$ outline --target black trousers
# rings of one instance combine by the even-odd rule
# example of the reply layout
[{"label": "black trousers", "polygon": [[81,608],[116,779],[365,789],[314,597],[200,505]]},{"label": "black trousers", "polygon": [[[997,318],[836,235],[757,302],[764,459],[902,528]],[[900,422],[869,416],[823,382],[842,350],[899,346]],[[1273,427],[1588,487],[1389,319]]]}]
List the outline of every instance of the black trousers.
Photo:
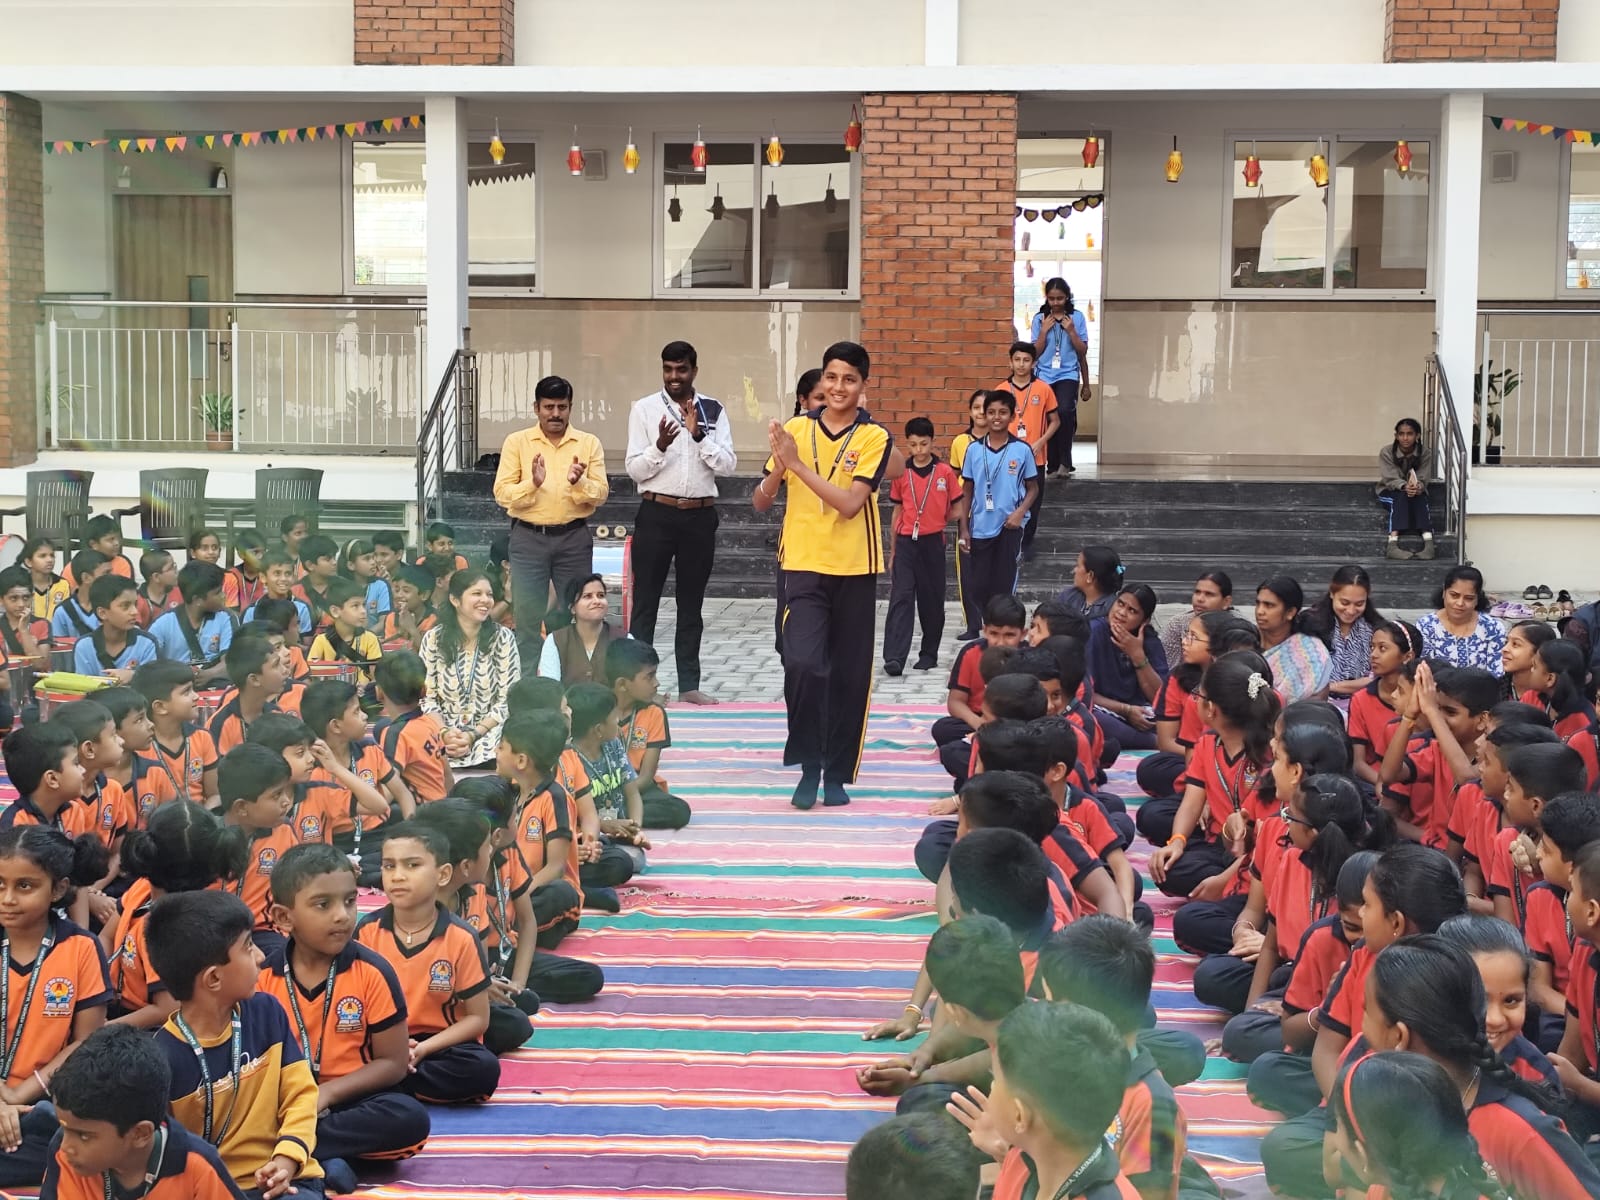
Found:
[{"label": "black trousers", "polygon": [[[1232,929],[1245,907],[1247,895],[1233,895],[1217,901],[1190,901],[1177,910],[1173,919],[1173,939],[1187,951],[1205,956],[1226,955],[1233,945]],[[1189,866],[1191,858],[1203,859],[1206,854],[1196,855],[1195,851],[1210,847],[1220,854],[1222,867],[1206,868],[1195,864],[1192,879],[1183,879],[1190,891],[1207,877],[1225,868],[1229,861],[1218,843],[1202,842],[1188,848],[1173,870]],[[1178,892],[1168,891],[1168,895],[1187,895],[1188,891]],[[1168,885],[1172,884],[1173,874],[1169,872]]]},{"label": "black trousers", "polygon": [[[1166,880],[1158,886],[1163,893],[1169,896],[1186,898],[1206,879],[1227,869],[1233,860],[1222,843],[1213,841],[1191,842],[1186,845],[1183,855],[1169,868]],[[1203,953],[1210,952],[1206,946],[1191,944],[1191,948]],[[1182,940],[1177,931],[1180,927],[1176,915],[1174,921],[1175,936]],[[1192,902],[1179,911],[1180,915],[1195,903],[1211,903],[1207,902]],[[1230,901],[1218,901],[1224,905]]]},{"label": "black trousers", "polygon": [[876,575],[833,576],[810,572],[786,572],[786,604],[783,629],[785,688],[788,728],[783,763],[821,770],[826,782],[851,783],[857,778],[863,749],[874,667]]},{"label": "black trousers", "polygon": [[613,888],[627,883],[637,871],[637,862],[627,847],[602,836],[602,850],[598,859],[580,864],[580,883],[586,891],[591,888]]},{"label": "black trousers", "polygon": [[1389,529],[1390,533],[1423,532],[1433,532],[1428,493],[1424,490],[1414,497],[1407,495],[1403,489],[1383,491],[1379,501],[1389,509]]},{"label": "black trousers", "polygon": [[1044,476],[1047,466],[1040,468],[1036,480],[1038,492],[1027,523],[1024,527],[1020,548],[1023,556],[1031,556],[1031,549],[1039,527],[1045,500],[1046,482]]},{"label": "black trousers", "polygon": [[336,1107],[318,1120],[316,1152],[319,1159],[369,1160],[397,1160],[411,1157],[421,1150],[430,1133],[431,1121],[426,1109],[415,1097],[394,1091],[380,1091]]},{"label": "black trousers", "polygon": [[535,955],[528,975],[527,992],[535,993],[540,1000],[560,1004],[578,1004],[590,1000],[604,988],[603,970],[596,964],[575,958],[546,952],[541,948]]},{"label": "black trousers", "polygon": [[516,630],[524,673],[536,673],[543,637],[542,627],[548,609],[550,585],[554,583],[558,598],[564,598],[566,590],[571,583],[593,571],[593,533],[586,524],[559,534],[538,533],[524,524],[513,521],[509,532],[509,549]]},{"label": "black trousers", "polygon": [[[521,1048],[531,1039],[533,1027],[529,1016],[521,1007],[492,1003],[490,1007],[489,1026],[484,1035],[484,1046],[497,1057]],[[536,996],[532,1002],[536,1011],[538,1000]]]},{"label": "black trousers", "polygon": [[[1142,791],[1148,796],[1164,802],[1175,796],[1181,798],[1182,789],[1178,786],[1187,771],[1187,763],[1181,754],[1164,751],[1158,751],[1140,760],[1136,769],[1136,779]],[[1170,817],[1166,834],[1170,835]]]},{"label": "black trousers", "polygon": [[1057,432],[1052,438],[1047,448],[1047,469],[1053,471],[1058,467],[1072,468],[1073,464],[1072,449],[1078,423],[1077,410],[1080,382],[1074,379],[1055,382],[1051,386],[1057,401],[1057,413],[1060,424]]},{"label": "black trousers", "polygon": [[[1236,1015],[1244,1014],[1248,1004],[1249,989],[1253,981],[1255,964],[1226,953],[1208,954],[1197,967],[1194,977],[1194,994],[1201,1002]],[[1273,999],[1281,999],[1283,990],[1287,987],[1292,967],[1292,963],[1280,963],[1270,979],[1266,995]]]},{"label": "black trousers", "polygon": [[1252,1064],[1247,1076],[1247,1092],[1253,1103],[1263,1108],[1290,1116],[1315,1110],[1323,1098],[1313,1071],[1311,1056],[1279,1050],[1259,1056]]},{"label": "black trousers", "polygon": [[398,1086],[422,1102],[440,1104],[476,1103],[488,1099],[499,1085],[500,1061],[481,1041],[472,1041],[449,1047],[425,1058]]},{"label": "black trousers", "polygon": [[52,1142],[60,1128],[54,1107],[47,1101],[35,1103],[29,1112],[22,1114],[19,1118],[21,1141],[17,1149],[8,1153],[0,1153],[0,1187],[36,1189],[42,1182],[49,1164],[53,1160]]},{"label": "black trousers", "polygon": [[976,638],[981,626],[981,613],[976,609],[970,551],[961,550],[958,545],[956,553],[956,576],[957,596],[964,619],[963,633]]},{"label": "black trousers", "polygon": [[[1230,1019],[1225,1025],[1222,1038],[1223,1053],[1229,1058],[1239,1062],[1252,1063],[1269,1053],[1283,1053],[1282,1019],[1267,1012],[1247,1009]],[[1283,990],[1279,989],[1264,994],[1261,999],[1282,1000]]]},{"label": "black trousers", "polygon": [[903,664],[908,660],[913,634],[913,607],[921,629],[921,657],[936,658],[944,627],[944,602],[946,587],[946,545],[942,534],[915,538],[897,533],[891,572],[891,590],[884,634],[883,661]]},{"label": "black trousers", "polygon": [[679,694],[699,689],[701,680],[700,652],[703,632],[703,600],[713,567],[719,518],[715,505],[682,510],[650,500],[642,500],[635,519],[632,552],[633,590],[630,635],[653,645],[660,603],[669,570],[675,566],[675,592],[677,615],[674,644]]},{"label": "black trousers", "polygon": [[680,798],[657,787],[653,781],[648,782],[640,780],[640,791],[644,809],[643,816],[643,828],[650,830],[664,829],[668,830],[681,829],[689,823],[692,814],[689,804]]},{"label": "black trousers", "polygon": [[972,539],[970,557],[972,568],[972,602],[977,613],[981,615],[989,599],[995,595],[1010,595],[1015,592],[1023,530],[1003,527],[994,538]]}]

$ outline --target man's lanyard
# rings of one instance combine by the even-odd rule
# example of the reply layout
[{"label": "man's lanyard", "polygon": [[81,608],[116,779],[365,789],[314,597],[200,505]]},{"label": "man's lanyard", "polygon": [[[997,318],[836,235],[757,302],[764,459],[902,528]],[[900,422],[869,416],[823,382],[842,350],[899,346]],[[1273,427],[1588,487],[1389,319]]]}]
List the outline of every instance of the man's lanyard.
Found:
[{"label": "man's lanyard", "polygon": [[[681,408],[677,405],[663,389],[660,395],[669,415],[682,429],[687,430],[688,426],[683,420]],[[696,415],[696,428],[709,433],[714,426],[708,423],[699,393],[695,393],[693,400],[693,405]]]},{"label": "man's lanyard", "polygon": [[[843,458],[848,447],[856,432],[860,427],[860,422],[853,424],[843,438],[834,460],[827,474],[823,474],[820,467],[820,455],[817,429],[821,422],[820,416],[812,422],[811,433],[811,448],[813,463],[813,470],[826,482],[833,482],[833,476]],[[819,495],[819,511],[825,513],[827,507]]]},{"label": "man's lanyard", "polygon": [[910,470],[907,479],[907,486],[912,502],[916,504],[915,519],[910,537],[914,541],[918,540],[923,513],[935,487],[935,483],[939,465],[936,460],[929,472],[927,479],[927,486],[920,502],[917,502],[915,484],[916,473],[914,469]]},{"label": "man's lanyard", "polygon": [[[36,957],[29,973],[27,987],[13,1033],[5,1046],[4,1057],[0,1062],[0,1080],[9,1078],[17,1056],[25,1027],[43,967],[54,941],[52,929],[47,926]],[[7,934],[0,944],[0,1014],[9,1014],[11,974],[11,939]]]},{"label": "man's lanyard", "polygon": [[330,962],[323,998],[319,1039],[314,1053],[298,999],[298,987],[286,949],[283,974],[292,1015],[295,1021],[298,1039],[314,1079],[319,1078],[326,1036],[326,1025],[331,1009],[338,967],[337,958]]},{"label": "man's lanyard", "polygon": [[214,1116],[214,1085],[205,1056],[205,1050],[180,1012],[175,1014],[174,1021],[178,1031],[195,1055],[201,1076],[204,1108],[202,1137],[214,1145],[219,1145],[226,1135],[236,1108],[241,1081],[243,1057],[241,1020],[236,1007],[231,1016],[230,1071],[232,1094],[229,1109],[221,1127],[213,1138]]}]

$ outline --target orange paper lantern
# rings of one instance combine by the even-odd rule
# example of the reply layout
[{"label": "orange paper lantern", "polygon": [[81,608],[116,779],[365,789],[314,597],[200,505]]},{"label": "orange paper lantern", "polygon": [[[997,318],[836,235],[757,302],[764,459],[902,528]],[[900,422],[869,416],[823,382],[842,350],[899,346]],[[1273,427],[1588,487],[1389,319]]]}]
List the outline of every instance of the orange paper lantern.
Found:
[{"label": "orange paper lantern", "polygon": [[639,151],[633,139],[633,132],[630,126],[628,133],[628,140],[625,147],[622,159],[625,173],[629,175],[635,174],[640,164],[641,158]]},{"label": "orange paper lantern", "polygon": [[506,154],[506,147],[502,140],[498,126],[498,121],[496,121],[493,137],[488,147],[488,152],[493,163],[497,166],[504,162]]},{"label": "orange paper lantern", "polygon": [[708,159],[707,149],[700,132],[697,127],[697,137],[691,149],[691,164],[696,172],[703,172],[707,169]]},{"label": "orange paper lantern", "polygon": [[1167,182],[1172,183],[1178,182],[1183,172],[1183,160],[1181,152],[1178,146],[1178,139],[1174,135],[1173,148],[1166,161],[1165,176]]},{"label": "orange paper lantern", "polygon": [[770,138],[765,153],[767,163],[774,168],[781,166],[784,158],[784,151],[778,136],[775,132]]},{"label": "orange paper lantern", "polygon": [[1095,135],[1091,135],[1085,139],[1082,151],[1082,161],[1085,168],[1093,168],[1097,165],[1100,149],[1099,139]]},{"label": "orange paper lantern", "polygon": [[1316,187],[1323,188],[1328,186],[1330,176],[1328,162],[1322,151],[1322,140],[1319,138],[1317,150],[1310,158],[1308,162],[1308,170],[1311,178]]}]

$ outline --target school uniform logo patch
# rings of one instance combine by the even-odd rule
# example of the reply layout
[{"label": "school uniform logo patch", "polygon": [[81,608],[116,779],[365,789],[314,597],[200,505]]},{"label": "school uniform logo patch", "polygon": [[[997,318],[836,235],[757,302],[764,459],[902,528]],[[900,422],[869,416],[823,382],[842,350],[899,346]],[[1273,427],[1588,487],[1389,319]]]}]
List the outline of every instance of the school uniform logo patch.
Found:
[{"label": "school uniform logo patch", "polygon": [[358,772],[360,780],[370,785],[375,783],[375,773],[369,768],[365,768]]},{"label": "school uniform logo patch", "polygon": [[155,804],[156,798],[153,792],[140,794],[137,798],[137,805],[140,817],[142,822],[146,815]]},{"label": "school uniform logo patch", "polygon": [[278,858],[276,848],[268,847],[261,850],[258,856],[257,872],[262,875],[270,875],[274,869]]},{"label": "school uniform logo patch", "polygon": [[537,815],[530,815],[527,819],[524,831],[524,838],[529,841],[537,841],[542,839],[543,829],[543,824]]},{"label": "school uniform logo patch", "polygon": [[635,728],[631,731],[629,740],[630,750],[641,750],[647,747],[648,741],[648,730]]},{"label": "school uniform logo patch", "polygon": [[134,934],[130,932],[125,938],[121,948],[120,954],[124,963],[130,966],[136,964],[138,958],[136,940]]},{"label": "school uniform logo patch", "polygon": [[336,1008],[336,1018],[335,1033],[357,1033],[362,1030],[364,1023],[364,1005],[358,997],[347,996],[339,999]]},{"label": "school uniform logo patch", "polygon": [[433,992],[449,993],[453,991],[453,965],[449,960],[440,959],[433,962],[429,969],[428,991]]},{"label": "school uniform logo patch", "polygon": [[844,455],[841,464],[842,471],[846,474],[850,474],[854,472],[860,460],[860,452],[855,450],[849,450]]},{"label": "school uniform logo patch", "polygon": [[73,1007],[74,987],[73,981],[65,977],[51,977],[43,986],[43,1009],[45,1017],[70,1015]]},{"label": "school uniform logo patch", "polygon": [[199,756],[195,756],[193,760],[189,762],[187,774],[190,784],[199,783],[202,779],[204,771],[204,764],[200,761]]},{"label": "school uniform logo patch", "polygon": [[941,476],[935,483],[935,490],[942,492],[948,492],[947,480]]},{"label": "school uniform logo patch", "polygon": [[109,830],[113,829],[115,822],[115,814],[110,805],[104,805],[101,811],[101,824],[103,828]]},{"label": "school uniform logo patch", "polygon": [[304,842],[318,841],[322,840],[322,827],[320,817],[313,815],[308,815],[301,818],[298,825],[300,840]]},{"label": "school uniform logo patch", "polygon": [[1015,476],[1019,473],[1020,465],[1018,461],[1014,459],[1007,462],[1007,474]]}]

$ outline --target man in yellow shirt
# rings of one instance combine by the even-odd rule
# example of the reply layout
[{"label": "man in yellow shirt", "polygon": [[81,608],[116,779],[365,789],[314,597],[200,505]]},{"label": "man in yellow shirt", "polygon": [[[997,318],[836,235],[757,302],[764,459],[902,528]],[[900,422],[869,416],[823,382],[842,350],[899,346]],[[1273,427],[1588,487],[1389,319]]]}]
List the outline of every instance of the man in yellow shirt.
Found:
[{"label": "man in yellow shirt", "polygon": [[892,436],[860,407],[870,368],[868,352],[858,344],[843,341],[827,348],[823,363],[824,405],[812,413],[769,425],[770,459],[752,501],[757,511],[768,511],[786,486],[785,509],[779,552],[785,600],[782,625],[788,735],[783,762],[803,768],[791,803],[799,809],[813,808],[820,788],[825,806],[849,804],[845,785],[854,782],[861,760],[874,667],[876,576],[883,569],[882,540],[876,492],[891,454]]},{"label": "man in yellow shirt", "polygon": [[537,667],[551,582],[560,596],[570,583],[593,572],[593,537],[586,521],[609,494],[603,447],[596,436],[570,428],[573,387],[563,377],[551,376],[540,380],[535,389],[537,425],[511,434],[504,443],[493,490],[494,498],[510,515],[509,554],[517,633],[525,671],[531,672]]}]

